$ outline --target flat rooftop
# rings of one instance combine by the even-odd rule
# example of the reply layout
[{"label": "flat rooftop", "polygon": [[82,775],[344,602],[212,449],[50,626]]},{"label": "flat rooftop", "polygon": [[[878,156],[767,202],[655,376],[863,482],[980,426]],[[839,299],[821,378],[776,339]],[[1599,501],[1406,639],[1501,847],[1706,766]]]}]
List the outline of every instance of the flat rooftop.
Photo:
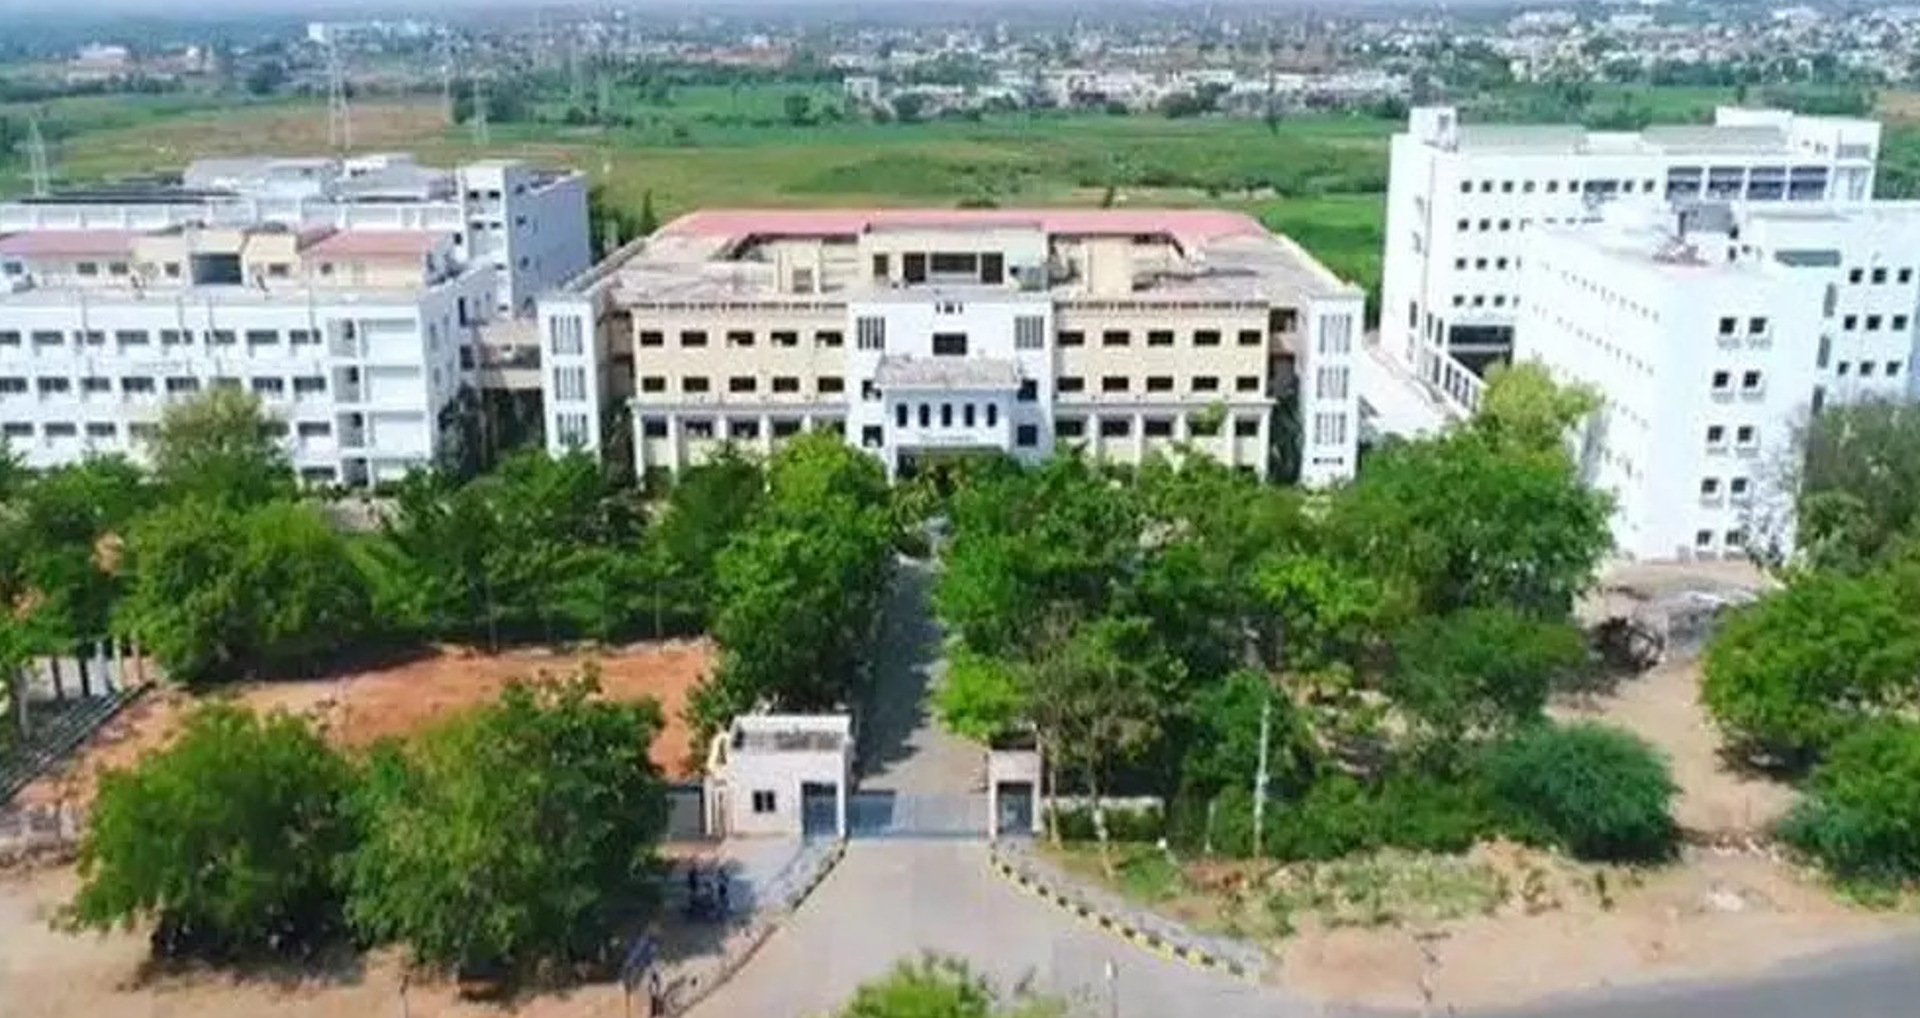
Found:
[{"label": "flat rooftop", "polygon": [[1805,154],[1792,147],[1786,131],[1770,126],[1655,125],[1638,132],[1601,132],[1568,125],[1461,125],[1456,150],[1471,153],[1503,153],[1523,155],[1640,155],[1644,154],[1778,156],[1784,159],[1805,158]]},{"label": "flat rooftop", "polygon": [[956,233],[1043,232],[1050,242],[1093,238],[1160,238],[1178,247],[1181,264],[1136,274],[1130,294],[1092,294],[1083,279],[1055,280],[1037,288],[966,286],[971,295],[997,294],[1003,299],[1113,299],[1146,302],[1211,302],[1358,293],[1358,288],[1334,275],[1294,242],[1267,229],[1250,216],[1225,210],[1112,209],[866,209],[798,210],[728,209],[699,211],[674,220],[643,244],[629,249],[583,276],[573,289],[608,289],[618,304],[765,302],[840,304],[850,300],[921,299],[944,288],[936,283],[902,290],[856,274],[853,282],[826,282],[821,292],[797,293],[780,289],[776,264],[741,254],[768,241],[814,239],[843,245],[869,234],[933,230]]}]

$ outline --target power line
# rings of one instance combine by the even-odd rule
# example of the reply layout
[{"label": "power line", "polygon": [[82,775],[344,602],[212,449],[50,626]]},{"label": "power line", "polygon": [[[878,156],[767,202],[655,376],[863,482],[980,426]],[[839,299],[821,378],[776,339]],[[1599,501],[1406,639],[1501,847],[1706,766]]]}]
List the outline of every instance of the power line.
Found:
[{"label": "power line", "polygon": [[337,153],[344,153],[352,148],[350,112],[348,104],[345,75],[336,43],[330,41],[328,45],[328,130],[329,146]]}]

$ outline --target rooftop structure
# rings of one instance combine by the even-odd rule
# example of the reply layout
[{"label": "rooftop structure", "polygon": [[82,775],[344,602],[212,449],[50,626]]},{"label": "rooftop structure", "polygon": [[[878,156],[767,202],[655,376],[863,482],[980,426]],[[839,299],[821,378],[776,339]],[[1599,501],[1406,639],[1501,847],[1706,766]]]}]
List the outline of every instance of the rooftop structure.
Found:
[{"label": "rooftop structure", "polygon": [[1443,390],[1462,409],[1472,409],[1479,383],[1463,380],[1508,357],[1522,303],[1536,298],[1519,285],[1527,233],[1532,230],[1595,222],[1614,200],[1735,201],[1758,205],[1863,203],[1871,198],[1881,126],[1868,120],[1802,116],[1781,110],[1720,107],[1712,125],[1652,126],[1636,132],[1601,132],[1574,126],[1466,125],[1451,107],[1414,108],[1406,130],[1392,139],[1381,308],[1381,348],[1406,370]]},{"label": "rooftop structure", "polygon": [[1314,484],[1350,475],[1358,429],[1348,365],[1360,327],[1361,291],[1326,270],[1295,244],[1235,212],[1154,210],[932,210],[710,211],[687,215],[542,302],[540,319],[551,375],[547,406],[550,446],[606,448],[601,411],[607,401],[630,401],[634,452],[640,469],[679,470],[729,439],[770,448],[775,439],[807,428],[832,428],[900,473],[929,458],[989,448],[1036,459],[1063,442],[1128,463],[1185,443],[1264,476],[1272,469],[1271,425],[1278,394],[1299,390],[1301,477]]}]

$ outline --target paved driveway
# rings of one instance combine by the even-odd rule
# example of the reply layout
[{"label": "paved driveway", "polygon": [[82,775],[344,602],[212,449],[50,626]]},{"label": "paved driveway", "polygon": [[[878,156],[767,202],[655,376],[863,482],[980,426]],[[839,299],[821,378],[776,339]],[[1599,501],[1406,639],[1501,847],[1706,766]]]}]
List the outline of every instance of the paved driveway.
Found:
[{"label": "paved driveway", "polygon": [[870,790],[890,790],[904,794],[956,795],[982,790],[986,774],[983,747],[944,731],[932,710],[931,694],[943,677],[942,634],[929,605],[934,572],[924,562],[900,561],[885,605],[881,633],[875,655],[875,695],[863,727],[860,751],[860,787]]}]

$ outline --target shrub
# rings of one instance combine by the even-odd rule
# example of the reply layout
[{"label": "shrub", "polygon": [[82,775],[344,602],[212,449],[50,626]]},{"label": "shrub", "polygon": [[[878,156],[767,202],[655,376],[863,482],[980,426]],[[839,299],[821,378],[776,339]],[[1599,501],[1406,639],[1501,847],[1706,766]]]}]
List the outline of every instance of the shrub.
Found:
[{"label": "shrub", "polygon": [[1390,847],[1414,851],[1461,852],[1494,830],[1494,824],[1486,793],[1478,782],[1468,779],[1445,780],[1405,770],[1366,784],[1346,775],[1334,775],[1317,782],[1300,801],[1268,811],[1266,854],[1286,860],[1323,860]]},{"label": "shrub", "polygon": [[177,740],[128,771],[109,771],[102,780],[79,856],[79,871],[85,881],[65,915],[74,927],[103,929],[141,919],[158,920],[154,946],[161,955],[188,953],[217,958],[278,953],[292,947],[312,947],[340,931],[341,894],[334,877],[338,861],[354,842],[345,809],[352,770],[305,722],[283,713],[261,717],[239,707],[214,703],[193,713]]},{"label": "shrub", "polygon": [[[1140,806],[1109,804],[1104,809],[1109,839],[1116,842],[1154,842],[1166,834],[1167,828],[1163,808],[1157,804]],[[1091,805],[1074,805],[1051,808],[1052,818],[1063,840],[1094,840],[1098,837]]]},{"label": "shrub", "polygon": [[1676,788],[1665,762],[1649,744],[1626,731],[1592,722],[1563,726],[1545,725],[1533,728],[1489,749],[1484,763],[1488,784],[1514,834],[1560,847],[1579,858],[1605,860],[1648,860],[1666,857],[1674,848],[1676,831],[1668,810]]},{"label": "shrub", "polygon": [[1809,778],[1808,796],[1782,821],[1779,832],[1784,840],[1819,863],[1838,878],[1874,884],[1896,884],[1920,876],[1920,726],[1910,722],[1878,721],[1866,724],[1836,743],[1827,759],[1816,767]]}]

